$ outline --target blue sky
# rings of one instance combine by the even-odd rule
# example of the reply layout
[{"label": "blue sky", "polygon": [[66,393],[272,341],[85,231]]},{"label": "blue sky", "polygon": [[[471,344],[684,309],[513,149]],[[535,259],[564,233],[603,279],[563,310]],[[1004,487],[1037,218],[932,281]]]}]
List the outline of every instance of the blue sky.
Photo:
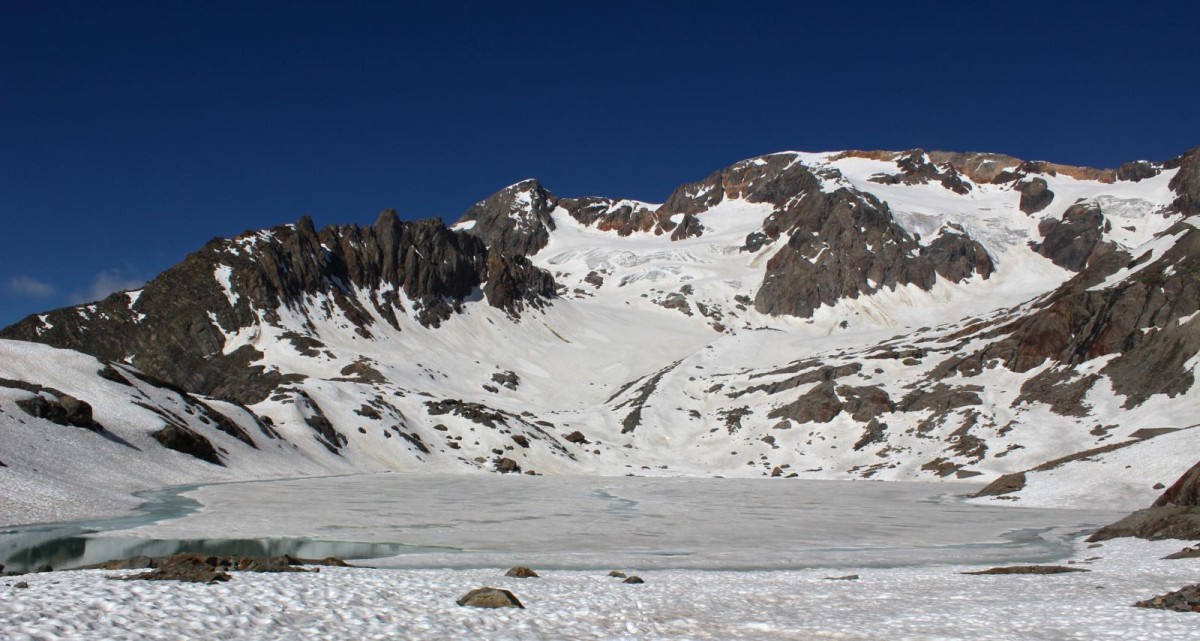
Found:
[{"label": "blue sky", "polygon": [[411,5],[387,2],[0,2],[0,324],[138,284],[177,262],[211,238],[293,221],[306,212],[319,224],[372,222],[381,209],[395,208],[406,218],[455,218],[474,202],[519,179],[536,176],[560,196],[597,194],[662,201],[677,184],[696,179],[745,157],[787,149],[818,151],[850,148],[983,150],[1066,163],[1110,167],[1134,159],[1164,160],[1200,144],[1199,11],[1192,3],[823,3],[611,2]]}]

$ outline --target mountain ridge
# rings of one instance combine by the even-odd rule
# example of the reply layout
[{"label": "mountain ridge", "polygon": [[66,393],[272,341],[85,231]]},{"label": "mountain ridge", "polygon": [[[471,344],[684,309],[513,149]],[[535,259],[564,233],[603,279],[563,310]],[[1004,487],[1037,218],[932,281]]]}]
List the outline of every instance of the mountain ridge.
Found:
[{"label": "mountain ridge", "polygon": [[[191,408],[212,398],[247,439],[205,412],[146,409],[127,441],[171,427],[210,441],[212,454],[196,465],[224,465],[232,475],[255,475],[253,450],[288,444],[296,453],[267,465],[272,469],[368,469],[566,473],[652,473],[886,478],[994,478],[1123,439],[1144,428],[1184,428],[1197,398],[1200,227],[1200,149],[1174,159],[1098,171],[993,154],[933,152],[784,152],[748,159],[675,189],[662,205],[599,197],[561,198],[530,178],[474,204],[453,226],[437,220],[405,221],[386,210],[372,226],[332,225],[318,231],[310,220],[211,242],[139,290],[28,318],[0,331],[14,364],[25,361],[15,339],[93,354],[96,365],[167,384],[152,393]],[[105,390],[100,419],[134,401],[77,369],[66,382],[46,373],[33,383],[84,399],[71,385]],[[57,403],[56,394],[0,386],[0,419],[12,429],[35,429],[14,403],[33,394]],[[1111,487],[1130,503],[1146,493],[1116,474]],[[1011,496],[1037,503],[1042,473]],[[1135,445],[1183,465],[1184,455],[1158,452],[1160,437]],[[0,457],[23,475],[40,458]]]}]

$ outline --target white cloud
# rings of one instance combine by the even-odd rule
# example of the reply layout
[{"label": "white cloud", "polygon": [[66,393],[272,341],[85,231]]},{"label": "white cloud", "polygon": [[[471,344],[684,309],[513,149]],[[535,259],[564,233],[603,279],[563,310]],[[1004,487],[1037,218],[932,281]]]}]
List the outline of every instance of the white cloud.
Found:
[{"label": "white cloud", "polygon": [[46,298],[55,294],[56,288],[50,284],[29,276],[23,275],[18,275],[9,278],[3,288],[6,293],[17,296],[36,298]]},{"label": "white cloud", "polygon": [[100,300],[115,292],[125,290],[138,288],[145,284],[145,279],[127,275],[115,269],[109,269],[96,274],[89,288],[84,292],[77,292],[72,295],[75,303],[91,302]]}]

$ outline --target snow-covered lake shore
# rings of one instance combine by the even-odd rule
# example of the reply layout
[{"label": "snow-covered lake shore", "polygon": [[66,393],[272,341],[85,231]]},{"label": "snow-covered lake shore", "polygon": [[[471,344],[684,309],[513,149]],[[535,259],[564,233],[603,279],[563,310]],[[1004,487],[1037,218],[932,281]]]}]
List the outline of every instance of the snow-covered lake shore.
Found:
[{"label": "snow-covered lake shore", "polygon": [[[652,570],[641,572],[645,585],[628,585],[595,571],[544,571],[539,579],[506,579],[503,569],[391,569],[321,568],[320,573],[272,574],[235,573],[231,582],[212,585],[106,580],[119,572],[91,571],[57,572],[0,580],[0,623],[8,639],[533,639],[944,639],[1001,640],[1200,639],[1200,625],[1194,615],[1131,607],[1134,602],[1196,581],[1200,560],[1155,560],[1179,549],[1181,543],[1115,540],[1095,549],[1080,545],[1073,559],[1090,572],[1043,576],[969,576],[958,573],[977,566],[936,566],[759,571]],[[527,609],[483,610],[456,606],[455,600],[471,589],[485,585],[511,589]],[[860,574],[859,580],[827,580],[850,573]],[[19,579],[29,582],[27,590],[11,587]]]}]

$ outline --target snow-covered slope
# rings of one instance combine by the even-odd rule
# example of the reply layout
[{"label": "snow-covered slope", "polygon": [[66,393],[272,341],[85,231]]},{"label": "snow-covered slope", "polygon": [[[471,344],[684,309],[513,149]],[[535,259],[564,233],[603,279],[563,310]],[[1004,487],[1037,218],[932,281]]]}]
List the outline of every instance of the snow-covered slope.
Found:
[{"label": "snow-covered slope", "polygon": [[[535,181],[523,181],[481,202],[450,230],[437,221],[406,223],[386,212],[375,226],[314,229],[310,221],[211,243],[140,290],[27,319],[1,332],[0,385],[0,488],[21,499],[0,505],[0,522],[52,518],[83,494],[119,503],[129,491],[173,483],[370,470],[813,477],[897,480],[976,477],[986,481],[1093,448],[1133,442],[1106,453],[1031,473],[999,499],[1137,506],[1199,459],[1191,431],[1165,432],[1197,423],[1198,307],[1200,152],[1158,165],[1136,162],[1111,173],[982,155],[917,152],[780,153],[744,161],[679,189],[662,205],[601,198],[559,198]],[[87,402],[106,433],[55,424],[17,407],[38,393],[53,402],[60,392]],[[164,448],[152,434],[174,423],[211,441],[213,463]],[[188,409],[199,403],[241,427],[248,440],[230,436]],[[131,386],[98,377],[108,362]],[[27,340],[83,351],[99,358],[37,346]],[[168,380],[178,391],[145,382]]]}]

